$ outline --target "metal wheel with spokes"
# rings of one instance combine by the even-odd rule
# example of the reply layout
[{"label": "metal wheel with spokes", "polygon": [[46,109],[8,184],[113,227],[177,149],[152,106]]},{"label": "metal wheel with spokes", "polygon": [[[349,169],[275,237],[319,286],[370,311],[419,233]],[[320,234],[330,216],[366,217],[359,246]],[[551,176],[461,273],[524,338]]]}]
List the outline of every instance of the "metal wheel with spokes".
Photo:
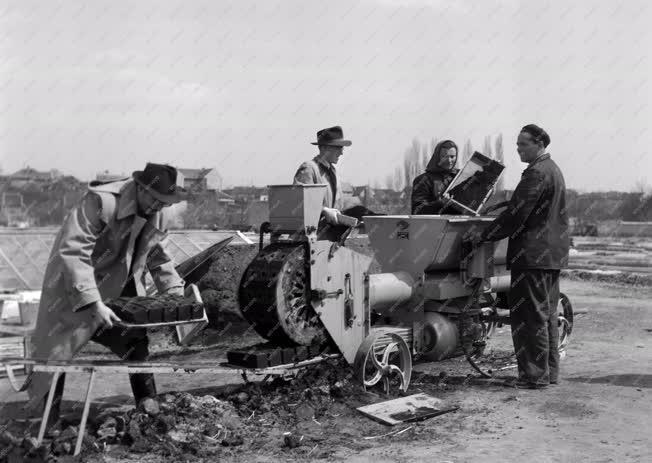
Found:
[{"label": "metal wheel with spokes", "polygon": [[558,305],[558,314],[559,340],[558,347],[560,354],[565,353],[565,350],[569,342],[573,326],[573,310],[572,305],[568,297],[564,294],[560,293]]},{"label": "metal wheel with spokes", "polygon": [[[410,382],[412,367],[411,352],[405,340],[395,333],[388,333],[376,332],[366,337],[359,348],[354,361],[354,369],[356,376],[361,382],[365,388],[374,386],[382,381],[385,391],[388,395],[394,380],[398,382],[398,387],[401,391],[406,392]],[[380,338],[386,335],[391,339],[389,343],[379,343]]]}]

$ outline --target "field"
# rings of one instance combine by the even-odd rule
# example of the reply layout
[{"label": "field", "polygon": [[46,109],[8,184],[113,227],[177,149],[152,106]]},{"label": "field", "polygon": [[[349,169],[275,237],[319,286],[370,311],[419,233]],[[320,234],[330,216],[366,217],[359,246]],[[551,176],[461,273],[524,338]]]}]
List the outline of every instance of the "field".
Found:
[{"label": "field", "polygon": [[[509,327],[502,328],[494,339],[493,366],[509,366],[489,380],[480,379],[462,358],[416,365],[409,393],[425,392],[443,400],[443,405],[460,407],[458,411],[417,423],[388,427],[362,416],[354,408],[384,399],[380,391],[363,392],[355,383],[345,365],[336,364],[313,368],[291,382],[245,384],[237,371],[220,377],[198,374],[158,375],[157,382],[163,405],[160,416],[171,423],[162,433],[154,419],[132,411],[129,382],[126,377],[99,378],[96,384],[96,400],[91,428],[94,434],[108,415],[139,419],[147,439],[138,444],[100,446],[97,441],[86,443],[85,460],[114,462],[241,461],[275,462],[280,461],[439,461],[464,462],[481,458],[485,461],[579,462],[636,462],[652,460],[652,444],[649,437],[652,411],[652,289],[646,279],[650,273],[649,244],[642,241],[601,243],[575,240],[577,254],[571,256],[571,267],[562,280],[562,291],[569,295],[575,308],[588,311],[577,317],[568,353],[562,364],[562,383],[542,391],[519,390],[503,386],[503,381],[514,374]],[[224,359],[226,350],[262,341],[233,316],[214,317],[214,326],[204,331],[197,343],[181,352],[174,344],[170,333],[158,331],[151,336],[154,359]],[[227,251],[210,278],[224,275],[223,280],[203,282],[222,286],[215,290],[216,306],[231,306],[235,300],[229,286],[237,282],[237,274],[222,270],[239,264],[238,251]],[[4,401],[0,420],[15,436],[25,431],[26,425],[15,420],[21,417],[20,406],[26,395],[13,393],[6,382],[0,379],[0,400]],[[85,391],[86,375],[71,375],[67,383],[64,412],[72,425],[80,418],[79,402]],[[106,355],[101,349],[89,348],[85,355],[93,357]],[[587,268],[592,264],[609,269],[606,273]],[[585,264],[583,268],[571,268],[578,262]],[[634,273],[628,270],[634,267],[642,271]]]}]

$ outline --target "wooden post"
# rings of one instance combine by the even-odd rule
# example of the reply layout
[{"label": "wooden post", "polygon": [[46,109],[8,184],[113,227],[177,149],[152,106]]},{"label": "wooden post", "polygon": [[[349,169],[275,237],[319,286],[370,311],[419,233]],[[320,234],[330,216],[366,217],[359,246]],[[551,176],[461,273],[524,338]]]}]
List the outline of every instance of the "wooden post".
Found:
[{"label": "wooden post", "polygon": [[91,397],[92,388],[96,372],[96,370],[92,368],[88,384],[82,417],[79,428],[78,433],[74,454],[76,457],[81,451],[82,444],[89,412]]},{"label": "wooden post", "polygon": [[47,398],[44,412],[37,439],[38,446],[42,443],[45,433],[48,422],[52,404],[54,398],[56,386],[60,375],[60,371],[58,370],[54,372],[52,377],[51,386]]}]

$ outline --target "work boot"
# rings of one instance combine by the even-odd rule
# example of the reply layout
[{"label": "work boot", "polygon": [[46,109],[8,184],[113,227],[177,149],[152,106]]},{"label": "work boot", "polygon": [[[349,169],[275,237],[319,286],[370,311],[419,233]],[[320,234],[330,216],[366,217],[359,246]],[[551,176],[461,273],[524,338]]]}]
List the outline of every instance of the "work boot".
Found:
[{"label": "work boot", "polygon": [[129,374],[130,382],[133,394],[137,407],[144,398],[157,398],[157,391],[153,374],[145,373]]},{"label": "work boot", "polygon": [[527,382],[518,381],[515,383],[515,387],[519,389],[531,389],[536,390],[541,389],[545,389],[549,386],[548,384]]},{"label": "work boot", "polygon": [[542,383],[537,383],[529,381],[522,377],[517,378],[511,378],[505,381],[503,385],[507,387],[511,387],[521,389],[543,389],[549,386],[548,384]]}]

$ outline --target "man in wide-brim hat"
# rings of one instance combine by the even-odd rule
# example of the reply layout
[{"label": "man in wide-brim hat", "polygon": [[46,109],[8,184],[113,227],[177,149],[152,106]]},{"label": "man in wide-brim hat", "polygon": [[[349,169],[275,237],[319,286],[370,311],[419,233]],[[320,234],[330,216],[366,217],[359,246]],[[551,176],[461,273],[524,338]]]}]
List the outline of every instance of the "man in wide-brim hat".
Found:
[{"label": "man in wide-brim hat", "polygon": [[322,213],[325,221],[330,224],[337,225],[342,205],[341,185],[339,183],[335,166],[342,155],[344,147],[351,146],[352,142],[344,138],[343,131],[339,125],[317,131],[317,141],[310,144],[318,146],[319,154],[312,159],[301,164],[294,177],[294,184],[327,184],[326,194],[324,198]]},{"label": "man in wide-brim hat", "polygon": [[[45,273],[35,334],[33,338],[33,357],[43,360],[61,361],[70,360],[88,341],[92,340],[106,346],[126,361],[142,361],[148,357],[148,339],[144,329],[125,329],[113,324],[121,322],[114,312],[102,302],[108,299],[123,296],[145,295],[144,276],[148,270],[160,294],[183,294],[184,285],[164,247],[166,235],[162,210],[166,207],[186,199],[186,191],[177,184],[177,169],[168,165],[148,163],[143,171],[136,171],[131,178],[106,183],[92,182],[87,192],[66,217],[53,245]],[[145,398],[157,396],[153,374],[134,374],[129,376],[136,403]],[[36,373],[29,379],[30,405],[40,404],[49,388],[50,374]],[[55,409],[63,390],[63,374],[58,382]]]}]

